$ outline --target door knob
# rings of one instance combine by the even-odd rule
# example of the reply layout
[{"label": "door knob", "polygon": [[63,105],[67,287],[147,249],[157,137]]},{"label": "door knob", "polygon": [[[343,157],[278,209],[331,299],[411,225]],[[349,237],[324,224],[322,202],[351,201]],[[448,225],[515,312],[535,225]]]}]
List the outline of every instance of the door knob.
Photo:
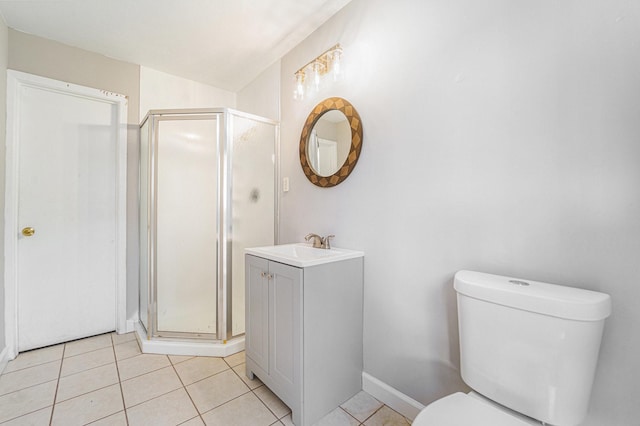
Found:
[{"label": "door knob", "polygon": [[27,237],[33,236],[35,233],[35,229],[31,227],[26,227],[22,229],[22,234]]}]

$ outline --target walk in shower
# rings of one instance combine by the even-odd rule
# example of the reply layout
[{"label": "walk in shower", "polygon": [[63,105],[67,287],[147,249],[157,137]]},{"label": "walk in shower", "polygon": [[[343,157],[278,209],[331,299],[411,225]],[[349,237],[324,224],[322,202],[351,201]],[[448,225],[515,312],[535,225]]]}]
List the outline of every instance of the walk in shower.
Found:
[{"label": "walk in shower", "polygon": [[277,177],[278,127],[276,122],[229,109],[151,110],[140,126],[139,200],[140,260],[139,325],[137,329],[145,353],[225,356],[243,349],[245,325],[244,278],[244,251],[246,247],[274,245],[277,237]]}]

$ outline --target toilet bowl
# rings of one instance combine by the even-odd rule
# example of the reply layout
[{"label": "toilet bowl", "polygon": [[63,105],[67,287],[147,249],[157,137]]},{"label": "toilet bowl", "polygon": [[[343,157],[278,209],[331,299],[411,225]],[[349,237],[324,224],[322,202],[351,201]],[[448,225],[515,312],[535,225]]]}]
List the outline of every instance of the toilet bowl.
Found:
[{"label": "toilet bowl", "polygon": [[488,400],[473,392],[466,394],[458,392],[440,399],[429,405],[419,413],[412,423],[412,426],[508,426],[540,426],[539,422],[521,415]]},{"label": "toilet bowl", "polygon": [[611,314],[611,299],[607,294],[570,287],[468,271],[460,271],[455,275],[454,288],[457,293],[461,378],[474,391],[467,394],[458,392],[435,401],[422,410],[414,420],[413,426],[523,426],[547,424],[558,426],[575,426],[580,424],[586,416],[605,320]]}]

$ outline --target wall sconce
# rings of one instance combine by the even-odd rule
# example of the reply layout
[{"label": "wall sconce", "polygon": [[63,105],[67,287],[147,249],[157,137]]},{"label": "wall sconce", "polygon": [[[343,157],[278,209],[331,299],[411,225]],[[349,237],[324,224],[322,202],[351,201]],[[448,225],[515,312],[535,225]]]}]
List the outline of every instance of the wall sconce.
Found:
[{"label": "wall sconce", "polygon": [[341,63],[342,49],[339,43],[332,47],[305,65],[295,72],[295,80],[294,99],[299,100],[303,100],[306,93],[313,93],[319,91],[324,75],[331,74],[333,77],[333,81],[337,81],[341,74]]}]

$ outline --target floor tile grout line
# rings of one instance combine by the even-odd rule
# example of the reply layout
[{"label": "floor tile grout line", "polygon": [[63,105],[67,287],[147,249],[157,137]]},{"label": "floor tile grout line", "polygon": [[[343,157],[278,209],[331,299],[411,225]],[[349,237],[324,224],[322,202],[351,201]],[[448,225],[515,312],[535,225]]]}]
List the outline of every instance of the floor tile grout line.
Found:
[{"label": "floor tile grout line", "polygon": [[133,408],[149,402],[155,399],[168,395],[168,394],[176,391],[182,389],[179,387],[174,389],[173,389],[158,395],[146,400],[137,403],[128,407],[125,404],[125,410]]},{"label": "floor tile grout line", "polygon": [[[48,383],[59,379],[59,375],[58,378],[53,378],[46,380],[42,382],[32,384],[28,386],[27,386],[7,392],[3,394],[0,394],[0,398],[23,390],[31,388]],[[0,377],[4,377],[5,375],[6,374],[2,374]],[[10,374],[12,373],[7,373]]]},{"label": "floor tile grout line", "polygon": [[187,395],[193,406],[198,414],[198,416],[203,423],[206,424],[199,409],[193,400],[193,399],[191,395],[187,389],[182,378],[176,369],[175,366],[168,355],[167,356],[169,362],[182,386],[182,387]]},{"label": "floor tile grout line", "polygon": [[225,372],[233,369],[226,368],[228,369],[223,370],[208,376],[197,380],[186,385],[184,385],[185,387],[190,386],[196,383],[198,383],[215,376]]},{"label": "floor tile grout line", "polygon": [[62,359],[58,359],[50,361],[49,361],[34,365],[20,369],[12,371],[6,372],[7,371],[0,373],[0,377],[4,377],[12,374],[22,372],[29,369],[34,368],[41,367],[47,364],[50,364],[55,362],[62,361]]},{"label": "floor tile grout line", "polygon": [[114,362],[110,362],[105,364],[95,366],[69,374],[68,374],[64,376],[60,376],[60,379],[72,377],[76,375],[91,371],[96,369],[101,368],[116,362],[115,360]]},{"label": "floor tile grout line", "polygon": [[283,403],[290,411],[286,414],[280,418],[267,404],[256,392],[255,394],[255,390],[262,388],[260,387],[264,387],[267,389],[271,392],[273,392],[264,384],[255,389],[250,390],[262,404],[275,416],[277,420],[280,420],[290,413],[292,414],[291,408],[285,404]]},{"label": "floor tile grout line", "polygon": [[[115,346],[123,344],[133,342],[131,341],[136,341],[137,343],[137,339],[134,337],[131,339],[127,340],[123,342],[116,343],[113,336],[116,335],[118,335],[117,332],[113,332],[112,331],[111,336],[112,345]],[[121,335],[127,335],[130,333],[125,333]]]},{"label": "floor tile grout line", "polygon": [[[0,376],[24,370],[35,367],[41,366],[48,363],[55,362],[58,360],[62,360],[62,358],[57,359],[57,358],[52,360],[41,362],[34,364],[30,365],[10,371],[6,371],[6,368],[8,368],[12,361],[9,362],[5,368],[5,369],[0,375]],[[17,354],[20,355],[21,353]]]},{"label": "floor tile grout line", "polygon": [[72,355],[70,355],[64,359],[70,359],[89,354],[102,350],[108,349],[108,348],[114,346],[112,345],[109,345],[93,349],[88,351]]},{"label": "floor tile grout line", "polygon": [[204,420],[200,417],[202,416],[198,415],[184,421],[176,425],[179,426],[185,424],[188,422],[197,418],[200,418],[203,422],[204,424]]},{"label": "floor tile grout line", "polygon": [[177,362],[174,363],[171,359],[171,356],[173,355],[167,355],[169,358],[170,363],[175,366],[175,365],[183,363],[192,359],[196,357],[197,356],[191,356],[190,358]]},{"label": "floor tile grout line", "polygon": [[96,337],[109,335],[109,338],[110,344],[106,345],[102,347],[93,349],[73,355],[70,355],[69,358],[70,358],[87,353],[93,352],[102,349],[108,348],[109,346],[113,346],[113,341],[111,337],[112,332],[106,332],[99,334],[95,335],[73,340],[68,342],[64,342],[65,346],[65,352],[66,350],[66,345],[68,344],[72,344],[77,342],[88,341],[89,339],[96,338]]},{"label": "floor tile grout line", "polygon": [[385,406],[384,404],[379,407],[372,413],[361,422],[363,424],[370,419]]},{"label": "floor tile grout line", "polygon": [[[238,377],[249,389],[251,393],[253,393],[256,398],[272,413],[277,420],[275,421],[277,422],[288,415],[289,413],[285,414],[284,416],[280,417],[265,403],[255,391],[263,386],[267,386],[263,383],[262,385],[252,389],[248,384],[244,382],[237,371],[236,372],[232,366],[231,369]],[[242,365],[242,363],[241,363],[237,365]],[[287,405],[287,408],[291,409]],[[246,360],[244,364],[246,365]],[[286,406],[286,404],[282,403]]]},{"label": "floor tile grout line", "polygon": [[60,364],[60,367],[57,380],[56,383],[56,388],[54,393],[54,397],[52,403],[52,407],[49,421],[49,425],[51,426],[52,424],[57,396],[61,374],[65,358],[64,356],[66,349],[66,343],[65,343],[62,350],[62,356]]},{"label": "floor tile grout line", "polygon": [[63,403],[69,401],[78,397],[84,396],[89,394],[95,392],[117,385],[118,385],[117,381],[116,383],[112,383],[86,392],[75,395],[72,397],[63,400],[57,401],[56,400],[56,404]]},{"label": "floor tile grout line", "polygon": [[[120,381],[126,381],[143,376],[171,366],[171,364],[167,365],[165,365],[148,371],[144,373],[129,377]],[[127,358],[121,361],[125,361],[136,357],[131,357],[132,358]],[[118,364],[117,360],[115,364]],[[158,354],[152,354],[155,355],[160,355]],[[138,356],[140,355],[135,356],[137,357]]]},{"label": "floor tile grout line", "polygon": [[[85,426],[88,426],[95,423],[105,419],[121,412],[124,412],[125,414],[125,420],[126,418],[126,410],[122,409],[124,410],[117,411],[108,415],[102,417],[85,424]],[[127,424],[128,426],[128,421]]]},{"label": "floor tile grout line", "polygon": [[[113,353],[115,361],[114,360],[117,375],[118,379],[118,384],[120,389],[120,393],[122,402],[122,405],[125,417],[125,421],[127,425],[129,425],[127,409],[124,398],[124,395],[122,387],[122,381],[120,375],[118,363],[118,362],[117,358],[116,360],[115,345],[112,344]],[[113,337],[112,339],[111,338],[113,344]]]},{"label": "floor tile grout line", "polygon": [[54,404],[39,408],[35,410],[24,413],[15,417],[4,420],[0,423],[1,424],[6,424],[7,422],[14,421],[20,418],[34,413],[41,410],[45,409],[49,407],[53,407],[53,405]]},{"label": "floor tile grout line", "polygon": [[338,406],[338,408],[342,410],[344,412],[350,417],[357,421],[359,425],[362,425],[363,423],[349,412],[341,406]]},{"label": "floor tile grout line", "polygon": [[249,391],[242,393],[242,394],[232,398],[202,413],[202,415],[206,414],[219,408],[223,406],[248,394],[252,392],[250,389]]},{"label": "floor tile grout line", "polygon": [[[66,378],[82,373],[106,366],[112,364],[112,362],[107,362],[108,363],[101,364],[84,370],[80,370],[76,372],[59,377],[61,378]],[[114,364],[115,362],[115,361],[113,362]]]}]

